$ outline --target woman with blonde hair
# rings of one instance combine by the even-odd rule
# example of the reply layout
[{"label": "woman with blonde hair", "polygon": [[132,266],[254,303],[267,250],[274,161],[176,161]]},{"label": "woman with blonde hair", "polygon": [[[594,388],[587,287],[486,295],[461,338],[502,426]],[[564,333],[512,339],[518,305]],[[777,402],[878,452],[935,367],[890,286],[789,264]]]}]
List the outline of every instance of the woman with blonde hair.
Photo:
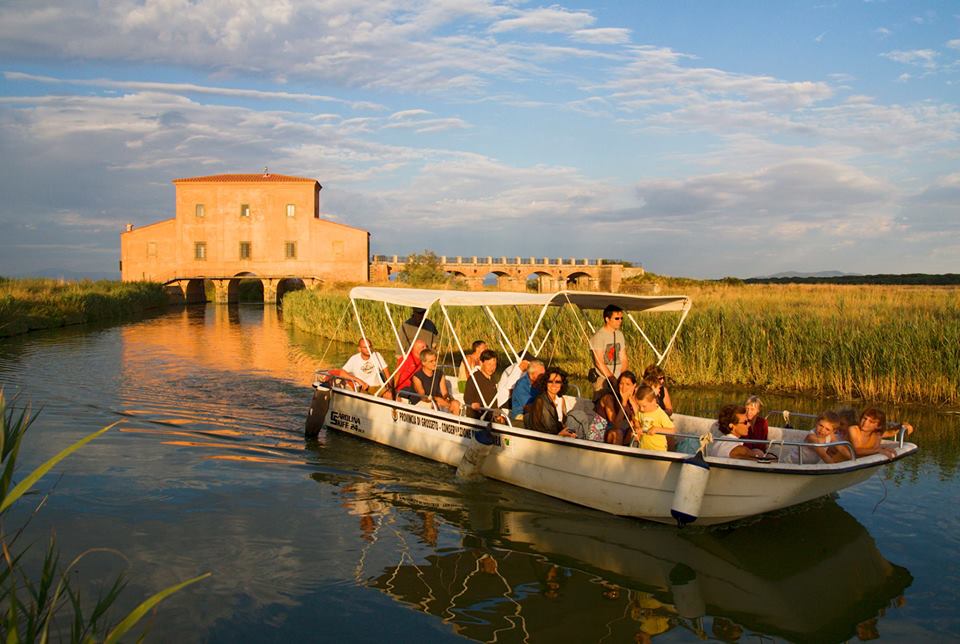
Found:
[{"label": "woman with blonde hair", "polygon": [[763,442],[749,442],[751,439],[755,441],[766,441],[768,437],[768,423],[766,419],[762,414],[763,404],[759,397],[754,395],[747,398],[745,406],[749,423],[749,430],[746,437],[745,445],[752,449],[758,449],[765,452],[768,448],[767,443]]}]

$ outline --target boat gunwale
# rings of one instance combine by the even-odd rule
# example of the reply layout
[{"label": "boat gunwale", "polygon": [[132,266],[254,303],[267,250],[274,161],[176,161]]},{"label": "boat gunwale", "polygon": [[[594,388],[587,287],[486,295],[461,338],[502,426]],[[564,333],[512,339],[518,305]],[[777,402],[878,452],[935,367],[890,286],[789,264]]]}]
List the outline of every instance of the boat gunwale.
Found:
[{"label": "boat gunwale", "polygon": [[[364,401],[447,421],[454,419],[459,423],[478,429],[487,429],[493,433],[570,447],[578,449],[618,455],[646,460],[667,461],[682,464],[692,455],[679,452],[658,453],[620,445],[607,445],[581,439],[548,434],[534,430],[487,422],[463,416],[456,416],[447,412],[410,405],[404,402],[377,397],[370,394],[314,384],[314,388],[325,387],[339,395],[344,395]],[[882,466],[913,454],[918,448],[914,443],[906,443],[893,458],[881,460],[873,459],[868,456],[841,463],[784,464],[750,462],[736,463],[734,459],[712,456],[706,456],[706,462],[713,468],[759,473],[771,473],[804,476],[839,475]],[[356,436],[356,434],[329,425],[331,429]],[[476,439],[461,437],[465,442]]]}]

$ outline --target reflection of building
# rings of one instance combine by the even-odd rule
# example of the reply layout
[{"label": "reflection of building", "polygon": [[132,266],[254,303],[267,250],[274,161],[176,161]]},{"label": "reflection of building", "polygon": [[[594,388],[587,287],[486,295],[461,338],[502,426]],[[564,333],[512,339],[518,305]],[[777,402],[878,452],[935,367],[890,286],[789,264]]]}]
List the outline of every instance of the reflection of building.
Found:
[{"label": "reflection of building", "polygon": [[121,236],[121,273],[123,281],[142,280],[168,282],[179,280],[185,295],[190,296],[189,280],[212,279],[218,291],[218,300],[236,299],[229,296],[229,280],[241,275],[263,280],[265,300],[273,299],[282,279],[296,278],[309,282],[328,280],[366,282],[368,277],[369,235],[366,231],[320,218],[320,184],[313,179],[265,173],[261,174],[231,174],[175,179],[175,217],[134,230],[131,224]]}]

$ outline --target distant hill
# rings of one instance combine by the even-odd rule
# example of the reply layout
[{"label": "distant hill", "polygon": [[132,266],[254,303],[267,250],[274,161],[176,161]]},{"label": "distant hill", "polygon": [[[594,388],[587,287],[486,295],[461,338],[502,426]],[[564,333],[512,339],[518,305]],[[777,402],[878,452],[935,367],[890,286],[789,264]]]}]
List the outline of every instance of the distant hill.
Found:
[{"label": "distant hill", "polygon": [[9,277],[28,278],[34,277],[45,278],[62,279],[71,281],[90,280],[94,281],[103,280],[109,280],[120,281],[120,272],[75,271],[62,268],[46,268],[37,270],[20,272]]},{"label": "distant hill", "polygon": [[884,274],[868,275],[846,274],[829,271],[821,273],[781,273],[773,276],[752,278],[743,281],[747,283],[798,283],[827,284],[869,284],[892,285],[960,285],[960,274]]},{"label": "distant hill", "polygon": [[854,276],[860,276],[863,274],[855,273],[847,273],[839,271],[802,272],[792,271],[787,271],[765,276],[760,276],[749,278],[751,280],[779,279],[786,278],[826,278]]}]

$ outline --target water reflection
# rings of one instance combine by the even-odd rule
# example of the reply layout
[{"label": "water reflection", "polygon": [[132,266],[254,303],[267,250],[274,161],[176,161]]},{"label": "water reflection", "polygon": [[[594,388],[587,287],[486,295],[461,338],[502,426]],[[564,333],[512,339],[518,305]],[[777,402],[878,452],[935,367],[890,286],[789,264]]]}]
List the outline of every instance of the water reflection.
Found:
[{"label": "water reflection", "polygon": [[[680,530],[555,505],[538,512],[537,502],[506,486],[497,486],[493,495],[464,493],[459,508],[445,491],[434,496],[426,490],[402,491],[366,480],[341,486],[338,492],[348,512],[357,517],[358,535],[365,543],[356,578],[401,603],[438,618],[458,634],[478,641],[541,641],[560,638],[565,641],[643,641],[674,629],[730,640],[748,633],[771,635],[794,641],[840,641],[876,630],[886,608],[898,604],[913,579],[906,569],[886,561],[865,528],[829,498],[759,520],[723,529]],[[378,547],[394,553],[394,561],[377,569],[364,565]],[[444,544],[444,532],[460,536]]]},{"label": "water reflection", "polygon": [[[174,311],[154,319],[106,329],[70,329],[0,340],[0,385],[21,392],[43,411],[32,433],[22,466],[35,466],[71,440],[121,418],[124,423],[58,468],[63,477],[24,537],[41,543],[54,528],[67,559],[94,547],[114,547],[129,565],[128,610],[159,588],[209,570],[215,574],[202,588],[172,597],[163,605],[151,636],[157,641],[247,641],[310,640],[320,631],[336,642],[392,638],[402,629],[408,640],[435,641],[463,636],[479,641],[619,641],[662,636],[686,640],[703,636],[727,640],[757,636],[826,641],[881,635],[917,640],[955,639],[958,578],[948,565],[960,551],[955,505],[958,483],[950,468],[960,453],[955,416],[944,422],[933,409],[919,415],[921,456],[895,464],[870,481],[831,499],[727,528],[683,531],[615,518],[495,482],[460,484],[450,468],[335,433],[305,447],[302,434],[313,368],[341,363],[355,348],[287,329],[272,306],[207,306]],[[731,396],[677,388],[674,401],[688,409],[710,409]],[[86,596],[94,596],[113,571],[93,557],[82,564]],[[814,410],[821,401],[798,399],[792,405],[774,400],[769,405]],[[882,614],[910,586],[909,605]],[[889,559],[907,564],[917,580],[878,551],[874,536]]]}]

